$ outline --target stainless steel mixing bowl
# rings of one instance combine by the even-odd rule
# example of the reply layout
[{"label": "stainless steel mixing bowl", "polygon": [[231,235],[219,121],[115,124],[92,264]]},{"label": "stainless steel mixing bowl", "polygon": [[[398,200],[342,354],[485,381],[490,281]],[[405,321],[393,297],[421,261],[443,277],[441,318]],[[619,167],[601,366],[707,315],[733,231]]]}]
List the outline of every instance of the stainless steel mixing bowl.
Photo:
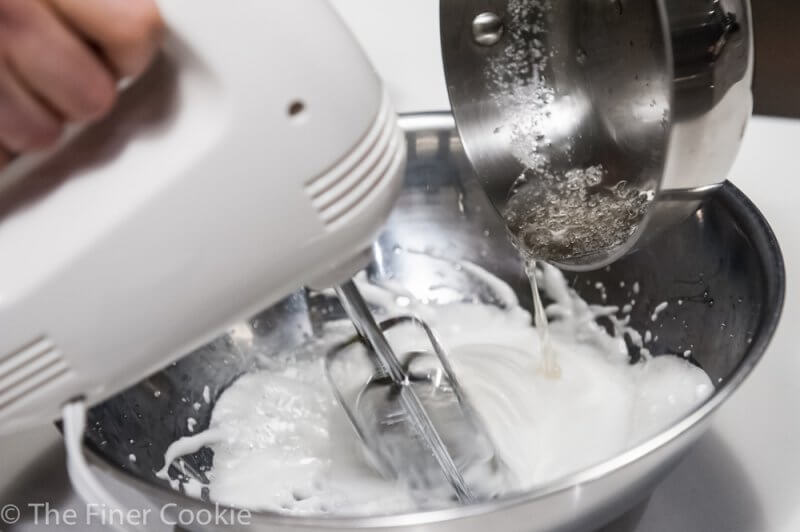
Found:
[{"label": "stainless steel mixing bowl", "polygon": [[[693,360],[707,371],[718,388],[699,409],[647,441],[596,466],[534,490],[474,506],[396,516],[303,518],[255,512],[250,530],[288,531],[351,530],[374,529],[404,531],[539,531],[596,529],[648,497],[655,486],[706,428],[711,413],[730,396],[762,356],[777,323],[784,294],[784,272],[780,251],[770,228],[753,205],[732,184],[725,184],[682,224],[661,235],[656,241],[603,270],[570,275],[572,286],[588,301],[620,305],[631,299],[632,283],[638,280],[640,291],[630,319],[636,329],[651,329],[657,337],[652,351],[678,353],[692,348]],[[298,292],[221,338],[91,410],[86,442],[88,454],[101,473],[135,488],[160,506],[170,503],[194,510],[214,507],[176,492],[152,473],[162,467],[165,448],[180,436],[188,435],[187,417],[198,419],[196,432],[207,426],[214,399],[241,374],[254,367],[258,358],[304,342],[322,318],[323,296]],[[428,255],[470,260],[499,275],[516,290],[523,304],[530,306],[529,287],[518,255],[506,239],[505,230],[474,177],[448,114],[406,116],[409,162],[403,194],[375,250],[375,260],[367,272],[376,278],[391,276],[418,295],[445,302],[450,295],[435,290],[440,281]],[[188,468],[201,477],[214,460],[210,450],[204,449],[187,459]],[[651,310],[663,300],[671,303],[658,321],[651,322]],[[211,405],[202,399],[204,385],[210,385]],[[594,285],[600,280],[606,287],[606,302]],[[424,253],[394,253],[395,246]],[[334,305],[330,310],[341,318],[341,310]],[[477,294],[490,301],[491,292]],[[631,345],[631,357],[639,356]]]},{"label": "stainless steel mixing bowl", "polygon": [[[654,191],[656,202],[647,208],[625,208],[632,214],[611,238],[604,238],[624,217],[588,218],[586,234],[603,224],[592,239],[578,240],[582,209],[575,205],[559,205],[573,231],[564,239],[561,231],[535,247],[539,257],[572,269],[591,269],[619,258],[641,239],[679,222],[696,209],[700,200],[723,182],[736,154],[752,107],[753,50],[749,0],[441,0],[440,19],[443,60],[451,103],[465,149],[492,201],[513,226],[522,202],[541,210],[538,199],[569,171],[600,165],[605,170],[600,184],[588,188],[593,198],[608,197],[615,184],[625,181],[627,190]],[[527,193],[520,196],[519,175],[525,171]],[[548,231],[535,231],[536,240],[543,240]]]}]

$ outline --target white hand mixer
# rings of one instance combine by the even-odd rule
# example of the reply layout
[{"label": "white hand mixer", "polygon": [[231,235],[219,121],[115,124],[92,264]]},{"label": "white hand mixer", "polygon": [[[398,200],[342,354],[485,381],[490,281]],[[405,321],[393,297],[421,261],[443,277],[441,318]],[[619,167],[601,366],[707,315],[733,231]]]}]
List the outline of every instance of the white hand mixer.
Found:
[{"label": "white hand mixer", "polygon": [[[282,3],[245,0],[224,8],[213,0],[186,3],[168,0],[159,3],[170,32],[162,59],[123,93],[117,109],[103,122],[73,135],[55,151],[20,161],[0,177],[0,373],[0,432],[8,432],[57,418],[63,406],[78,398],[91,405],[140,380],[224,331],[229,324],[252,315],[301,285],[330,286],[344,281],[339,293],[370,343],[380,352],[377,370],[398,369],[398,363],[349,278],[368,261],[368,251],[399,192],[405,164],[405,142],[385,91],[361,49],[327,2]],[[403,373],[391,373],[406,400],[410,425],[416,428],[460,497],[470,501],[469,490]]]}]

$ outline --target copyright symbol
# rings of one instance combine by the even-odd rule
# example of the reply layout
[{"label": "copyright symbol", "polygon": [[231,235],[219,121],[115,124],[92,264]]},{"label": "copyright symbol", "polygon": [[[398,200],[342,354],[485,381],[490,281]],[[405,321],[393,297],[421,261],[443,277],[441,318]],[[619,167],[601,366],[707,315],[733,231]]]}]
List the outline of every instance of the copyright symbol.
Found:
[{"label": "copyright symbol", "polygon": [[14,524],[19,521],[20,517],[20,509],[15,505],[11,504],[7,504],[0,509],[0,521],[5,524]]}]

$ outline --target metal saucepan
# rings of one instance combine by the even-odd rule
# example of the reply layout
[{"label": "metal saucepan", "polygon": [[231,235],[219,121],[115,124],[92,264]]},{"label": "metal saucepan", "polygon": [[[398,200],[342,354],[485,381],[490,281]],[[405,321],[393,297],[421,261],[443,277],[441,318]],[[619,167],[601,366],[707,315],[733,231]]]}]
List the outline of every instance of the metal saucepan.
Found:
[{"label": "metal saucepan", "polygon": [[721,186],[736,154],[752,108],[751,86],[753,58],[749,0],[442,0],[440,21],[444,66],[452,108],[466,152],[488,196],[520,240],[527,241],[534,256],[572,270],[593,269],[610,263],[633,248],[639,240],[683,220],[697,208],[700,200]]}]

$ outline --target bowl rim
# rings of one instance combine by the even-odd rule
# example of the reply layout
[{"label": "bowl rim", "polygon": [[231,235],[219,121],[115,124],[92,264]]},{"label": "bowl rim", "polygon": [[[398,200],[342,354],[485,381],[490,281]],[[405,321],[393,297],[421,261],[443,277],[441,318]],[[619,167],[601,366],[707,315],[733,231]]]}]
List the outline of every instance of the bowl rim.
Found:
[{"label": "bowl rim", "polygon": [[[775,235],[762,213],[735,185],[726,180],[711,198],[724,206],[746,231],[745,235],[757,249],[765,275],[765,310],[754,333],[747,353],[727,380],[703,403],[698,406],[689,414],[663,431],[617,455],[594,465],[523,492],[508,495],[494,500],[456,507],[407,513],[372,516],[337,515],[325,516],[292,516],[275,512],[250,510],[253,520],[272,524],[315,529],[372,528],[387,528],[438,523],[488,514],[529,503],[599,479],[642,459],[684,434],[710,416],[743,382],[762,358],[779,322],[785,298],[785,267],[781,251]],[[215,505],[222,509],[238,510],[232,506],[202,501],[162,485],[149,483],[112,464],[84,442],[84,452],[91,463],[122,482],[135,485],[138,489],[180,502],[186,507]],[[431,112],[400,116],[401,125],[406,132],[454,129],[454,121],[450,112]]]}]

